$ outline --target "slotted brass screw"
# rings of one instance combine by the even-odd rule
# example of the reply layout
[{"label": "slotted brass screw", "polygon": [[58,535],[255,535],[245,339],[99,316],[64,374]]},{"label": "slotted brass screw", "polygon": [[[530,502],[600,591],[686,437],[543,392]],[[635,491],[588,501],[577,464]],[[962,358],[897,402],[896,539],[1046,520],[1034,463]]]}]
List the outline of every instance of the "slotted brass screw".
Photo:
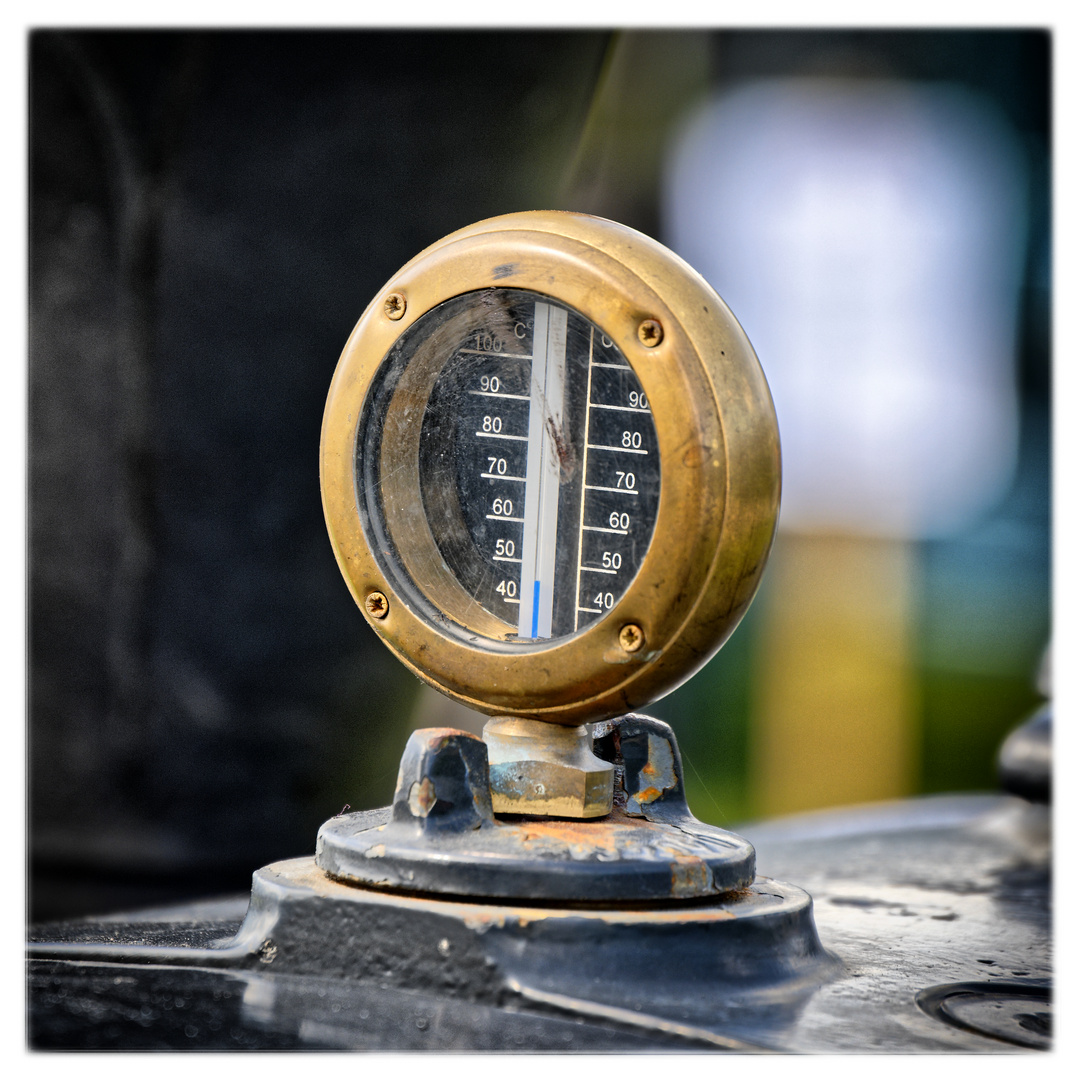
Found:
[{"label": "slotted brass screw", "polygon": [[644,633],[638,625],[634,624],[627,624],[620,629],[619,640],[621,646],[625,651],[630,653],[638,651],[642,646],[644,642]]},{"label": "slotted brass screw", "polygon": [[657,320],[651,319],[647,319],[640,323],[637,333],[640,341],[647,347],[652,348],[658,346],[663,339],[663,329],[661,325]]},{"label": "slotted brass screw", "polygon": [[388,294],[384,302],[384,312],[388,318],[395,321],[401,319],[405,313],[407,304],[406,299],[403,294],[396,292]]},{"label": "slotted brass screw", "polygon": [[389,604],[386,596],[382,593],[378,591],[373,591],[368,593],[365,599],[365,607],[368,613],[373,617],[377,619],[382,619],[386,617],[389,610]]}]

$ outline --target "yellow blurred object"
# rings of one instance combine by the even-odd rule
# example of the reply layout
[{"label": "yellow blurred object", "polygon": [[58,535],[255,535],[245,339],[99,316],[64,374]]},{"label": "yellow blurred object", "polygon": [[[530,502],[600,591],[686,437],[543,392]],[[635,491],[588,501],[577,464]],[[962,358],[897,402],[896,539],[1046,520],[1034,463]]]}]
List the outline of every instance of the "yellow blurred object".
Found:
[{"label": "yellow blurred object", "polygon": [[911,543],[900,540],[786,533],[777,537],[766,587],[761,598],[766,610],[754,676],[751,772],[757,814],[774,815],[832,805],[893,798],[913,793],[918,762],[918,691],[912,657],[914,589],[917,568]]}]

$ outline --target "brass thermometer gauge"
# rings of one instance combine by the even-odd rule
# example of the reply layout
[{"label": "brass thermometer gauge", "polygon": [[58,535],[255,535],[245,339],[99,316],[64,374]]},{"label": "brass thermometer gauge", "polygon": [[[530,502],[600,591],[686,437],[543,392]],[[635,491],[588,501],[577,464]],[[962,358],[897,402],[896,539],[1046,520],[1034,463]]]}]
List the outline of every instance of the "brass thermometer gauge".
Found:
[{"label": "brass thermometer gauge", "polygon": [[339,566],[372,627],[412,671],[448,696],[489,715],[576,726],[625,714],[673,689],[707,661],[729,636],[754,596],[773,537],[780,489],[779,439],[769,389],[749,341],[725,304],[700,275],[657,242],[613,222],[574,213],[526,212],[486,220],[445,237],[406,263],[367,307],[344,348],[329,392],[321,441],[321,480],[326,520]]}]

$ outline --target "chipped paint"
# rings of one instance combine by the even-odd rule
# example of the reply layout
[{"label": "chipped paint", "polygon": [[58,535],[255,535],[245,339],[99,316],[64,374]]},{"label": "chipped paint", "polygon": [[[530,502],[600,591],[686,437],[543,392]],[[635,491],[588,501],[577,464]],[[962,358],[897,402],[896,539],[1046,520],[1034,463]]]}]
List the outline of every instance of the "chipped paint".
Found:
[{"label": "chipped paint", "polygon": [[279,880],[284,885],[311,888],[325,895],[375,906],[442,914],[461,921],[469,929],[482,933],[494,928],[522,926],[542,921],[587,920],[611,925],[706,924],[728,921],[751,909],[762,913],[792,911],[799,907],[801,892],[767,878],[759,878],[749,887],[715,896],[713,900],[691,907],[606,908],[602,907],[566,908],[440,900],[433,897],[381,892],[362,885],[342,882],[326,875],[309,856],[273,864],[258,873]]},{"label": "chipped paint", "polygon": [[430,778],[425,776],[422,780],[413,783],[410,788],[408,799],[409,810],[414,817],[426,818],[437,801],[435,787]]},{"label": "chipped paint", "polygon": [[538,923],[556,924],[569,919],[582,919],[610,926],[637,925],[695,924],[724,923],[737,917],[736,912],[728,907],[720,907],[692,910],[681,909],[665,910],[591,910],[545,909],[521,907],[483,907],[468,909],[463,908],[459,915],[464,925],[475,932],[484,933],[492,929],[508,929]]},{"label": "chipped paint", "polygon": [[640,811],[642,807],[658,800],[665,794],[680,787],[675,765],[673,749],[668,740],[650,731],[647,735],[648,743],[648,756],[636,779],[637,784],[642,785],[638,791],[628,791],[629,797],[627,807],[629,813]]},{"label": "chipped paint", "polygon": [[679,856],[671,862],[672,895],[677,898],[702,896],[714,891],[713,876],[710,868],[705,861],[695,856]]}]

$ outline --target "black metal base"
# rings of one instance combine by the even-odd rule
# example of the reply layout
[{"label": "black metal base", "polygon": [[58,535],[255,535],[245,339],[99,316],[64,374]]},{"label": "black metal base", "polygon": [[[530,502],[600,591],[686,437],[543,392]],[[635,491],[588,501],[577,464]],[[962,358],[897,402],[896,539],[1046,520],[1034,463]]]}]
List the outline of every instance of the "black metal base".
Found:
[{"label": "black metal base", "polygon": [[404,753],[394,805],[389,810],[335,817],[321,827],[316,852],[317,866],[336,879],[366,886],[475,898],[640,904],[718,896],[749,887],[754,880],[755,848],[740,836],[698,821],[686,806],[679,749],[669,726],[646,716],[628,715],[595,727],[594,753],[615,765],[615,800],[612,812],[604,818],[582,821],[492,814],[486,746],[473,735],[442,728],[414,732]]},{"label": "black metal base", "polygon": [[709,900],[627,905],[514,904],[402,895],[334,882],[309,857],[270,865],[256,874],[250,896],[34,928],[29,947],[29,1042],[38,1049],[311,1049],[481,1051],[610,1051],[730,1049],[812,1053],[1033,1053],[1050,1042],[1049,808],[1001,796],[953,796],[821,812],[753,827],[763,867],[801,882],[815,898],[813,912],[803,890],[758,876],[751,889]]},{"label": "black metal base", "polygon": [[[277,1029],[297,1014],[320,1017],[304,1037],[315,1044],[345,1018],[322,1016],[327,1010],[305,988],[312,978],[336,1009],[347,987],[354,997],[376,991],[415,1010],[432,1001],[472,1009],[473,1023],[502,1033],[502,1049],[522,1016],[569,1017],[586,1026],[571,1045],[588,1048],[608,1030],[621,1030],[634,1048],[636,1035],[646,1036],[654,1048],[761,1050],[793,1022],[813,992],[839,975],[840,964],[823,948],[814,925],[810,896],[795,886],[759,878],[749,888],[718,899],[645,908],[536,906],[465,901],[385,892],[334,882],[308,856],[274,863],[255,872],[247,914],[235,935],[208,945],[59,942],[32,944],[30,953],[40,960],[126,965],[126,972],[199,969],[205,994],[228,991],[228,985],[208,982],[213,971],[244,979],[245,1030],[257,1023]],[[750,1009],[754,1019],[752,1038],[732,1035],[727,1029],[746,1020]],[[530,1031],[531,1047],[539,1046],[543,1031]],[[181,986],[189,975],[178,970],[172,983]],[[336,1037],[358,1039],[354,1031],[338,1032]],[[304,989],[305,1002],[293,1000]]]},{"label": "black metal base", "polygon": [[746,1050],[755,1048],[722,1035],[726,1001],[769,1000],[769,1021],[783,1027],[813,991],[838,975],[841,965],[822,947],[814,923],[811,897],[797,886],[758,877],[749,887],[713,900],[642,908],[534,906],[462,901],[382,892],[330,881],[307,857],[273,864],[255,873],[249,914],[234,943],[277,971],[381,979],[388,985],[416,986],[492,1003],[510,999],[655,1029],[665,1019],[691,1041]]}]

